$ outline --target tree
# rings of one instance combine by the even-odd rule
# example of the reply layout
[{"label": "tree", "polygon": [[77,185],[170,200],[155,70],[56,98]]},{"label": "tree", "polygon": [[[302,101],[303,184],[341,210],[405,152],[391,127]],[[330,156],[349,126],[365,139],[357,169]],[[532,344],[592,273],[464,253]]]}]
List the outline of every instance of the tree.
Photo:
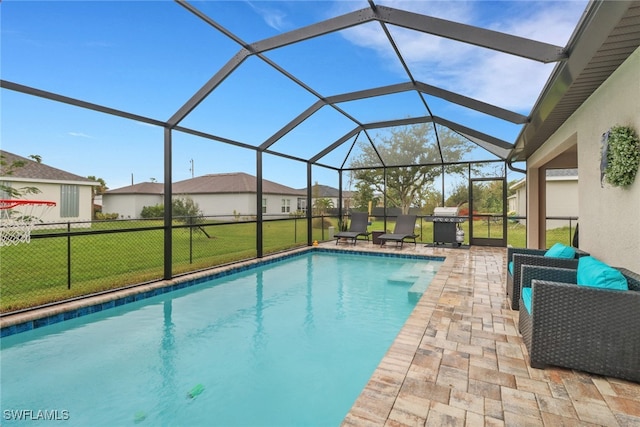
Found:
[{"label": "tree", "polygon": [[92,181],[99,183],[99,186],[92,186],[91,189],[92,192],[91,197],[92,206],[94,206],[93,213],[95,219],[97,212],[101,211],[99,207],[95,208],[95,201],[96,195],[101,195],[105,193],[108,189],[105,181],[101,178],[97,178],[94,176],[88,176],[87,178]]},{"label": "tree", "polygon": [[[184,222],[188,221],[191,223],[193,219],[199,220],[203,215],[198,204],[193,201],[190,197],[185,197],[183,198],[176,198],[172,200],[172,216]],[[164,204],[158,204],[154,206],[144,206],[141,212],[141,217],[146,219],[153,218],[162,218],[164,214]]]},{"label": "tree", "polygon": [[314,213],[316,215],[325,215],[328,209],[334,208],[334,202],[329,198],[324,197],[320,197],[320,191],[321,189],[317,181],[312,188],[312,197],[314,201],[313,203]]},{"label": "tree", "polygon": [[108,189],[108,185],[107,187],[105,180],[101,178],[97,178],[94,176],[88,176],[88,179],[92,181],[96,182],[100,185],[96,186],[93,186],[93,194],[96,195],[101,195],[105,193]]},{"label": "tree", "polygon": [[[474,146],[460,135],[447,128],[438,127],[438,142],[431,122],[391,129],[390,134],[378,138],[374,148],[370,143],[360,143],[361,155],[354,159],[350,165],[354,170],[355,179],[363,183],[358,189],[369,188],[374,192],[385,193],[387,207],[400,207],[403,213],[408,213],[410,207],[420,205],[426,199],[435,179],[443,173],[439,165],[443,162],[459,162],[466,153],[470,152]],[[447,169],[449,173],[462,173],[467,170],[465,166],[449,165]],[[379,165],[381,161],[387,166],[385,183],[385,171],[381,168],[371,168],[375,165]]]},{"label": "tree", "polygon": [[377,206],[380,202],[380,197],[375,194],[374,190],[371,185],[367,182],[362,180],[358,180],[355,185],[356,190],[355,190],[353,198],[354,208],[359,211],[368,211],[369,207],[369,202],[371,202],[372,208]]}]

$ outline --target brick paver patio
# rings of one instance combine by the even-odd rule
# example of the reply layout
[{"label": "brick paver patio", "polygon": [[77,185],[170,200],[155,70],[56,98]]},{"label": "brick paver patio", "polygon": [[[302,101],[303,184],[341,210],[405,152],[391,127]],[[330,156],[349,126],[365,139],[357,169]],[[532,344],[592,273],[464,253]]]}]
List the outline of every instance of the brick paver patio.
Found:
[{"label": "brick paver patio", "polygon": [[[517,328],[518,312],[510,310],[506,299],[504,270],[506,253],[505,248],[472,247],[468,249],[447,249],[405,245],[401,252],[447,256],[446,260],[409,319],[343,422],[343,426],[554,426],[640,426],[640,384],[560,368],[534,369],[528,366],[526,350]],[[389,251],[399,250],[359,242],[355,248]]]}]

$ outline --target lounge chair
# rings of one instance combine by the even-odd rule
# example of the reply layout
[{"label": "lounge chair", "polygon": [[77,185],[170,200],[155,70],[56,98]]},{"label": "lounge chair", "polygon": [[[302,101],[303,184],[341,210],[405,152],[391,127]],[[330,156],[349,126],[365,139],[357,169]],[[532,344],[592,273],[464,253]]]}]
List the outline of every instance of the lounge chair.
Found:
[{"label": "lounge chair", "polygon": [[401,249],[405,239],[412,239],[415,246],[416,244],[416,239],[419,235],[415,234],[415,227],[417,216],[415,215],[399,215],[397,218],[393,233],[389,233],[383,234],[378,237],[380,240],[382,246],[388,241],[396,241],[396,247],[400,244]]},{"label": "lounge chair", "polygon": [[351,240],[354,246],[356,244],[357,238],[361,236],[365,237],[368,242],[370,233],[367,229],[368,225],[368,213],[364,212],[353,212],[351,215],[351,221],[350,226],[348,231],[342,231],[333,235],[336,239],[336,246],[341,239]]}]

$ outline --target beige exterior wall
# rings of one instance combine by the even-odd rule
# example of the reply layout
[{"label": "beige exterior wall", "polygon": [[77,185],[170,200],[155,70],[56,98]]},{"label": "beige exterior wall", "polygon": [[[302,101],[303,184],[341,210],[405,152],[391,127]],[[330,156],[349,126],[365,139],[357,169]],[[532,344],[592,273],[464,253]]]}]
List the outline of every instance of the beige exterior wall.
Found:
[{"label": "beige exterior wall", "polygon": [[[578,200],[579,196],[578,185],[578,180],[574,177],[548,177],[546,181],[545,192],[546,196],[545,211],[545,217],[579,217],[579,205]],[[526,183],[517,186],[515,194],[509,200],[509,210],[516,212],[517,216],[526,216]],[[546,222],[546,230],[569,226],[569,220],[558,220],[548,219]],[[526,220],[522,219],[518,221],[522,224],[526,224]],[[575,221],[572,221],[570,226],[575,227]]]},{"label": "beige exterior wall", "polygon": [[[579,247],[597,258],[612,265],[624,267],[636,272],[640,272],[640,223],[637,219],[640,208],[640,177],[627,189],[616,188],[606,184],[601,186],[600,179],[601,135],[614,125],[629,125],[640,133],[640,47],[621,66],[541,148],[528,160],[527,169],[535,173],[541,167],[566,149],[566,145],[576,140],[578,149],[579,187],[578,198],[580,216]],[[529,212],[534,214],[538,206],[530,200]],[[530,247],[538,247],[538,241],[528,239]],[[531,226],[527,236],[533,237],[536,232]],[[535,196],[538,192],[529,187],[529,194]]]},{"label": "beige exterior wall", "polygon": [[[546,182],[546,217],[579,217],[579,192],[578,188],[579,182],[575,179],[557,179],[549,178]],[[569,226],[569,220],[546,220],[546,228],[551,229]],[[572,222],[572,227],[575,227],[575,222]]]},{"label": "beige exterior wall", "polygon": [[[13,188],[32,187],[37,187],[40,193],[26,195],[21,198],[32,200],[54,201],[56,206],[48,210],[41,216],[38,215],[43,223],[54,223],[77,222],[91,221],[92,217],[91,185],[89,185],[85,182],[51,182],[19,180],[8,180]],[[77,217],[68,217],[62,218],[60,215],[61,191],[60,184],[71,185],[77,185],[79,192],[79,212]],[[89,223],[85,224],[73,224],[74,228],[83,227],[90,227]],[[34,216],[38,213],[33,211]]]},{"label": "beige exterior wall", "polygon": [[117,213],[121,219],[139,219],[144,206],[153,206],[164,203],[162,195],[154,195],[148,194],[144,195],[134,194],[111,194],[109,195],[103,195],[102,202],[102,212],[106,214],[113,213]]},{"label": "beige exterior wall", "polygon": [[[252,193],[241,193],[237,194],[201,194],[188,196],[194,201],[205,216],[217,216],[224,220],[234,220],[238,215],[240,219],[254,218],[256,214],[256,195]],[[164,204],[163,195],[117,194],[108,194],[103,196],[103,213],[118,213],[121,219],[136,219],[140,217],[143,207]],[[297,195],[278,195],[268,194],[263,197],[267,199],[267,209],[266,216],[271,217],[287,217],[297,209]],[[282,213],[282,198],[290,201],[290,212]],[[182,198],[187,196],[174,194],[174,198]]]}]

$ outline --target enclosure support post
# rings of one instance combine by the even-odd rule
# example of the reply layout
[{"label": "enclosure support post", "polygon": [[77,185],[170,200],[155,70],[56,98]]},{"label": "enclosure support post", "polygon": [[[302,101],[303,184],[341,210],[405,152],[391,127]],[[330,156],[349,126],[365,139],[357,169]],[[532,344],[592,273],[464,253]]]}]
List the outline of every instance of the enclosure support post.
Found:
[{"label": "enclosure support post", "polygon": [[309,161],[307,164],[307,214],[307,243],[310,247],[313,243],[313,238],[312,215],[312,165]]},{"label": "enclosure support post", "polygon": [[258,150],[256,152],[256,173],[257,177],[256,188],[256,254],[257,258],[263,258],[263,217],[262,208],[263,188],[262,184],[263,180],[262,155],[262,151]]},{"label": "enclosure support post", "polygon": [[[339,169],[338,176],[339,181],[338,190],[339,194],[338,195],[338,216],[339,220],[343,220],[343,192],[342,188],[343,182],[343,171]],[[340,231],[342,230],[337,230]]]},{"label": "enclosure support post", "polygon": [[164,279],[169,280],[172,276],[172,132],[170,128],[164,128],[164,212],[163,216],[164,220]]}]

